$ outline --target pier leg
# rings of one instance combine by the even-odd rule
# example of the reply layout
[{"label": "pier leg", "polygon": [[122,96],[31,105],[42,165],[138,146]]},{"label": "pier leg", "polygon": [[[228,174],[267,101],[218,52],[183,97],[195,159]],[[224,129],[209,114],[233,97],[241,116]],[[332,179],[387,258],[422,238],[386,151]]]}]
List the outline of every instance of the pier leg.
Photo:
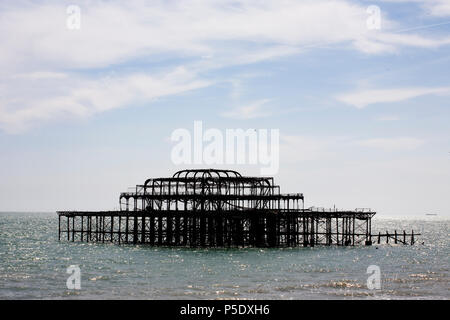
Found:
[{"label": "pier leg", "polygon": [[99,241],[98,236],[98,215],[96,215],[95,218],[95,229],[96,227],[95,234],[95,241],[97,242]]},{"label": "pier leg", "polygon": [[106,242],[105,241],[105,234],[106,230],[105,225],[105,215],[104,215],[102,216],[101,217],[101,225],[102,239],[102,243]]},{"label": "pier leg", "polygon": [[128,243],[129,243],[129,216],[127,211],[126,215],[125,228],[125,242]]},{"label": "pier leg", "polygon": [[135,214],[134,218],[133,235],[133,244],[137,244],[138,240],[138,218],[136,214]]},{"label": "pier leg", "polygon": [[183,221],[182,222],[183,227],[182,234],[182,239],[181,244],[184,246],[186,246],[188,242],[188,226],[189,228],[188,222],[188,218],[185,212],[184,215],[182,217]]},{"label": "pier leg", "polygon": [[150,235],[149,233],[150,239],[150,244],[153,245],[154,245],[155,237],[155,219],[153,215],[149,217],[150,221]]},{"label": "pier leg", "polygon": [[118,242],[120,245],[122,241],[121,240],[121,224],[122,216],[119,215],[118,217],[119,221],[118,224],[119,222],[118,226],[119,230],[118,228]]},{"label": "pier leg", "polygon": [[196,247],[197,246],[198,238],[198,227],[197,216],[194,216],[192,219],[192,240],[191,245],[192,247]]},{"label": "pier leg", "polygon": [[338,246],[340,242],[339,241],[339,219],[340,218],[336,217],[336,243]]},{"label": "pier leg", "polygon": [[72,219],[72,242],[74,242],[75,232],[75,216],[73,216]]},{"label": "pier leg", "polygon": [[200,220],[200,230],[199,234],[200,246],[203,247],[205,246],[206,230],[206,226],[205,219],[202,215],[199,220]]},{"label": "pier leg", "polygon": [[173,242],[172,236],[173,234],[173,217],[171,216],[167,216],[166,219],[166,243],[167,245],[171,245]]},{"label": "pier leg", "polygon": [[331,218],[326,218],[326,244],[327,246],[331,245],[332,240],[331,237]]},{"label": "pier leg", "polygon": [[160,215],[159,214],[157,218],[158,220],[158,245],[162,245],[163,243],[163,234],[162,236],[163,231],[162,220],[162,216]]},{"label": "pier leg", "polygon": [[145,225],[146,221],[145,215],[142,215],[141,220],[141,226],[142,224],[141,231],[142,229],[141,238],[141,243],[145,244],[144,243],[146,242],[145,237],[146,229]]},{"label": "pier leg", "polygon": [[[180,245],[180,217],[177,215],[175,218],[175,233],[174,238],[175,236],[175,245],[178,246]],[[212,219],[210,218],[209,218],[210,220]],[[209,226],[209,223],[208,224]]]},{"label": "pier leg", "polygon": [[214,220],[216,220],[216,242],[217,246],[223,246],[224,243],[223,238],[223,221],[222,217],[218,217]]},{"label": "pier leg", "polygon": [[70,229],[69,222],[69,218],[68,216],[66,217],[67,219],[67,241],[71,240],[70,239],[70,231],[69,233]]},{"label": "pier leg", "polygon": [[369,217],[366,221],[366,238],[365,245],[368,246],[372,245],[371,236],[371,221]]},{"label": "pier leg", "polygon": [[276,245],[276,219],[274,216],[270,216],[270,218],[268,218],[268,245],[271,247],[275,247]]},{"label": "pier leg", "polygon": [[352,246],[355,246],[355,219],[356,219],[354,215],[353,214],[352,223]]},{"label": "pier leg", "polygon": [[304,217],[302,217],[303,236],[303,247],[307,247],[308,246],[308,242],[307,227],[306,218]]},{"label": "pier leg", "polygon": [[87,218],[87,242],[91,241],[92,240],[91,237],[91,217],[90,214]]}]

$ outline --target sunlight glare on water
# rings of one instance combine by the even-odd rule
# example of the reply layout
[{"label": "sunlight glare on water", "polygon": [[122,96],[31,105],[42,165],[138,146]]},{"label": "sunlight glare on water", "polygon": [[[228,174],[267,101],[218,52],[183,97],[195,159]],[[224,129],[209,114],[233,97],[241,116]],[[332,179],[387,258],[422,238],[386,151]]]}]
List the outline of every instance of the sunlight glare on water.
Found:
[{"label": "sunlight glare on water", "polygon": [[[231,249],[204,249],[168,248],[144,246],[66,242],[57,240],[58,219],[56,213],[0,213],[0,299],[7,299],[223,299],[341,299],[345,298],[362,299],[448,299],[449,281],[448,256],[448,240],[449,220],[429,219],[423,220],[373,219],[373,232],[391,230],[414,230],[422,233],[414,246],[377,244],[367,247],[330,247],[267,249],[253,248]],[[81,290],[70,290],[65,286],[68,275],[65,270],[71,265],[79,265],[81,272]],[[381,290],[368,290],[367,285],[367,269],[369,265],[378,265],[381,271]]]}]

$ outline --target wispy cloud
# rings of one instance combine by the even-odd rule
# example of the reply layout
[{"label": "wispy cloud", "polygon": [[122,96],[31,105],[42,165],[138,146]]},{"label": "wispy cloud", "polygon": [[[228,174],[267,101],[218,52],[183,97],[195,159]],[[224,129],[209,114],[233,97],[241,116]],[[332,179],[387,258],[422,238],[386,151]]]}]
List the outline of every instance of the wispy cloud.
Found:
[{"label": "wispy cloud", "polygon": [[233,110],[220,114],[224,117],[243,120],[248,119],[258,118],[265,117],[272,115],[272,110],[265,105],[272,100],[268,99],[261,99],[263,100],[258,100],[245,105],[233,109]]},{"label": "wispy cloud", "polygon": [[[34,84],[37,78],[35,74],[21,76],[19,81],[13,83],[35,87],[37,92],[30,96],[20,96],[17,91],[9,92],[0,98],[0,127],[7,132],[14,133],[22,132],[31,127],[35,122],[52,120],[56,118],[83,117],[124,106],[129,104],[150,101],[164,96],[177,94],[207,86],[209,82],[197,79],[195,75],[182,68],[177,68],[166,74],[159,74],[151,76],[139,73],[93,79],[88,80],[82,77],[72,76],[70,82],[66,81],[61,83],[61,78],[65,79],[69,77],[41,77],[39,85]],[[59,88],[54,90],[53,83]],[[39,99],[32,99],[38,95]]]},{"label": "wispy cloud", "polygon": [[[444,37],[428,37],[411,34],[391,34],[389,28],[396,23],[383,14],[383,29],[378,31],[368,30],[366,6],[347,0],[266,1],[244,0],[194,1],[107,1],[94,0],[76,3],[81,7],[81,30],[66,29],[66,5],[58,1],[47,1],[43,4],[32,2],[0,3],[0,36],[2,43],[0,54],[0,127],[11,132],[28,128],[34,122],[72,115],[84,116],[115,108],[127,106],[136,99],[151,100],[158,96],[174,94],[206,86],[211,83],[205,76],[208,72],[229,66],[249,64],[293,55],[322,46],[345,45],[352,49],[370,54],[389,53],[405,47],[432,48],[449,44],[449,39]],[[126,71],[115,79],[122,82],[104,86],[104,74],[118,66],[131,65],[137,60],[146,62],[148,70]],[[256,105],[250,105],[236,111],[236,115],[263,116],[268,113]],[[179,82],[166,76],[181,65],[192,76]],[[158,73],[150,71],[155,61],[168,63],[163,67],[158,66]],[[220,78],[216,81],[228,81]]]},{"label": "wispy cloud", "polygon": [[377,103],[391,103],[403,101],[425,95],[446,95],[450,94],[450,87],[427,88],[421,87],[413,87],[409,88],[381,89],[361,90],[339,95],[335,98],[340,101],[358,108],[363,108],[369,105]]}]

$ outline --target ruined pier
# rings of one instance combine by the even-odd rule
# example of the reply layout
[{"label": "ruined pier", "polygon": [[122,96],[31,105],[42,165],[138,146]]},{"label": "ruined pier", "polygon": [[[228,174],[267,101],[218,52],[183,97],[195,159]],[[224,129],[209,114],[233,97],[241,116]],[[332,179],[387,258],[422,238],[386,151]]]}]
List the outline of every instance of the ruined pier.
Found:
[{"label": "ruined pier", "polygon": [[[375,236],[378,242],[385,236],[387,241],[394,235],[372,235],[371,219],[376,213],[369,209],[342,210],[305,207],[303,193],[287,194],[280,193],[280,188],[271,177],[246,177],[235,171],[211,169],[181,170],[169,178],[147,179],[143,185],[137,185],[133,191],[119,194],[120,211],[58,211],[58,240],[90,242],[107,242],[164,246],[207,247],[286,247],[328,245],[348,246],[353,245],[371,245]],[[406,243],[406,236],[411,237],[410,243],[413,244],[414,235],[403,232],[398,238],[395,231],[395,243]]]}]

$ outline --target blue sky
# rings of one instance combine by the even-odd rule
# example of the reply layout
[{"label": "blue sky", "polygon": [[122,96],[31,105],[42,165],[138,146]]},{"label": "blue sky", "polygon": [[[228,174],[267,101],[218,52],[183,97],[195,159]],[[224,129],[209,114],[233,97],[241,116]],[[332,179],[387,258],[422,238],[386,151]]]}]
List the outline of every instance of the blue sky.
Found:
[{"label": "blue sky", "polygon": [[[0,210],[48,211],[62,209],[111,209],[117,206],[119,193],[149,177],[166,176],[184,168],[171,163],[171,133],[178,128],[193,129],[194,120],[202,120],[204,128],[270,128],[280,129],[280,170],[275,177],[284,192],[304,192],[307,206],[336,206],[341,208],[372,207],[382,215],[423,215],[427,212],[450,216],[450,107],[450,2],[445,0],[325,1],[220,1],[104,1],[18,1],[0,4],[0,148]],[[377,5],[381,11],[381,29],[374,30],[367,27],[367,7]],[[80,29],[67,29],[67,7],[76,3],[80,9]],[[257,166],[227,166],[246,174],[260,174]]]}]

